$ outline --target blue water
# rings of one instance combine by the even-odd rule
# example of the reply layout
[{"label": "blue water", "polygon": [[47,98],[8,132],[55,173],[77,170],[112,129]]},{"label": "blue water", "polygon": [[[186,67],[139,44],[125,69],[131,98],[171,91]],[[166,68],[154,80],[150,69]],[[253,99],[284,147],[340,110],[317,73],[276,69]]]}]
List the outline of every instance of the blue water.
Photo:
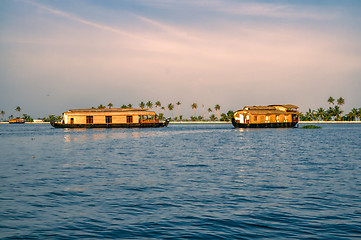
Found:
[{"label": "blue water", "polygon": [[0,239],[102,239],[106,238],[129,239],[302,239],[357,239],[361,237],[361,124],[323,124],[321,129],[235,129],[229,124],[170,124],[169,128],[153,129],[96,129],[78,130],[56,129],[46,124],[7,125],[3,123],[0,127]]}]

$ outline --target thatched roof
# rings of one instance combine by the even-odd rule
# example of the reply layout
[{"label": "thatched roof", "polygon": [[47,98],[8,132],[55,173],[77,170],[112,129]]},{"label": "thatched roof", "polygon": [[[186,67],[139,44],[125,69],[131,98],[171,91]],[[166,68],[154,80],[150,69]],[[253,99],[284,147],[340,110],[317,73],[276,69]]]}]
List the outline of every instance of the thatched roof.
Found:
[{"label": "thatched roof", "polygon": [[249,111],[245,110],[252,115],[281,115],[281,114],[285,115],[289,114],[293,114],[296,112],[288,112],[277,110],[247,110]]},{"label": "thatched roof", "polygon": [[98,115],[103,113],[104,114],[111,114],[122,115],[126,114],[135,115],[155,115],[155,112],[153,111],[149,111],[149,109],[140,109],[120,108],[106,108],[104,109],[70,109],[65,113],[74,114],[80,114],[82,115],[87,113],[91,114],[90,113]]},{"label": "thatched roof", "polygon": [[258,106],[246,106],[241,110],[235,111],[238,112],[243,111],[249,113],[253,115],[270,115],[277,114],[275,115],[286,114],[292,114],[297,113],[299,112],[293,111],[282,111],[277,109],[276,107],[283,107],[287,109],[287,110],[291,109],[294,110],[298,108],[298,106],[290,104],[280,104],[276,105]]},{"label": "thatched roof", "polygon": [[68,112],[136,112],[134,111],[139,112],[139,111],[144,112],[149,111],[149,109],[139,109],[121,108],[106,108],[102,109],[69,109]]},{"label": "thatched roof", "polygon": [[279,106],[287,108],[298,109],[299,107],[295,105],[291,104],[275,104],[273,105],[267,105],[270,106]]},{"label": "thatched roof", "polygon": [[246,106],[242,109],[247,110],[274,110],[275,108],[276,107],[268,106]]}]

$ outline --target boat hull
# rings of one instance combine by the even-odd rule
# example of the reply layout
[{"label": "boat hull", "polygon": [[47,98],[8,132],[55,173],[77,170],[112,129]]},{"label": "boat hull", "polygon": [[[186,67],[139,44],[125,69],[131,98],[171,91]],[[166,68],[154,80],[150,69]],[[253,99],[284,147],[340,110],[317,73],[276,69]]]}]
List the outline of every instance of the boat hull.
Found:
[{"label": "boat hull", "polygon": [[235,128],[292,128],[296,127],[298,122],[287,122],[269,123],[250,123],[252,124],[240,123],[236,122],[234,118],[232,118],[232,123]]},{"label": "boat hull", "polygon": [[50,122],[51,125],[56,128],[155,128],[164,127],[168,126],[169,122],[169,120],[165,120],[167,121],[156,123],[142,123],[122,124],[117,123],[111,124],[66,124],[58,122]]}]

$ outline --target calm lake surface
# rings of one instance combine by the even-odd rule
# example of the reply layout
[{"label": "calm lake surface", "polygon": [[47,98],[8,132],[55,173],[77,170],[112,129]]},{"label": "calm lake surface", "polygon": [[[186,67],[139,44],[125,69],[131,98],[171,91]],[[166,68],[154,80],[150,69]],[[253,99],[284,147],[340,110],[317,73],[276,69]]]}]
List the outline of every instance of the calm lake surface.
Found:
[{"label": "calm lake surface", "polygon": [[322,124],[323,129],[234,129],[231,124],[170,124],[168,128],[152,129],[90,129],[84,130],[56,129],[47,124],[32,124],[16,125],[0,124],[0,239],[99,239],[108,238],[131,239],[262,239],[266,238],[281,239],[361,239],[361,124]]}]

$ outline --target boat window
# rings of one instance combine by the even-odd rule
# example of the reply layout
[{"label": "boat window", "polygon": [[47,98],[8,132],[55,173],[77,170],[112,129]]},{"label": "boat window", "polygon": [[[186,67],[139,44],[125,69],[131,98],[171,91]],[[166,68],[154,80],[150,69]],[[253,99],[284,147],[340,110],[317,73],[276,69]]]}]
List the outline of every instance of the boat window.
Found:
[{"label": "boat window", "polygon": [[74,124],[74,118],[71,118],[70,121],[71,124]]},{"label": "boat window", "polygon": [[254,116],[254,121],[257,121],[257,116]]},{"label": "boat window", "polygon": [[93,122],[93,116],[86,116],[86,123],[88,124],[92,124]]},{"label": "boat window", "polygon": [[105,117],[106,123],[112,123],[112,116],[107,116]]},{"label": "boat window", "polygon": [[127,123],[133,123],[133,116],[127,116]]}]

